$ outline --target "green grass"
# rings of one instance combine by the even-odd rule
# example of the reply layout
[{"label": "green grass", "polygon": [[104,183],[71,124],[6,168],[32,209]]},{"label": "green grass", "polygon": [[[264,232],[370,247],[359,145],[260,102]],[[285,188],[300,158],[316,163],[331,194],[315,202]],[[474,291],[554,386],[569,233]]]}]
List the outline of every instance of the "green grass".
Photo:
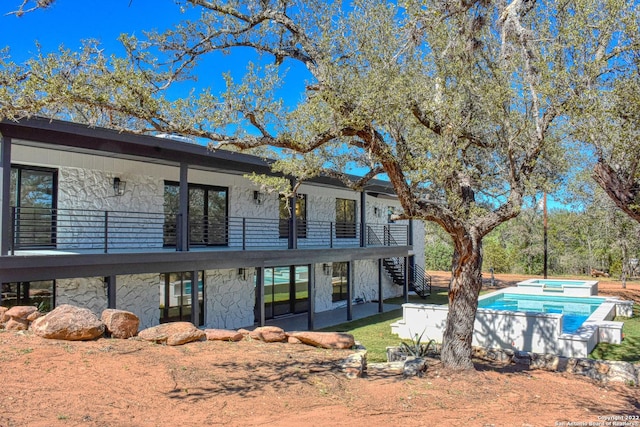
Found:
[{"label": "green grass", "polygon": [[321,330],[326,331],[332,331],[347,332],[354,335],[355,339],[367,348],[367,360],[371,362],[386,362],[386,347],[391,346],[398,345],[400,341],[397,335],[391,333],[391,323],[392,323],[402,318],[402,309],[397,309],[365,318],[329,327]]},{"label": "green grass", "polygon": [[631,362],[640,362],[640,305],[634,303],[633,310],[634,317],[630,318],[623,318],[619,317],[614,320],[619,321],[623,321],[623,340],[621,344],[612,344],[602,343],[597,345],[589,356],[591,358],[605,360],[617,360]]},{"label": "green grass", "polygon": [[[391,333],[391,324],[402,318],[402,309],[398,309],[371,316],[366,318],[340,324],[323,329],[323,331],[332,331],[347,332],[354,335],[355,339],[367,348],[367,360],[373,362],[386,362],[386,346],[398,346],[402,340],[396,335]],[[434,288],[432,295],[424,299],[414,295],[409,295],[409,302],[413,303],[444,304],[448,303],[447,289]],[[385,303],[392,304],[403,304],[405,300],[401,297],[385,300]],[[403,341],[410,343],[409,339]],[[424,337],[425,342],[429,340]]]}]

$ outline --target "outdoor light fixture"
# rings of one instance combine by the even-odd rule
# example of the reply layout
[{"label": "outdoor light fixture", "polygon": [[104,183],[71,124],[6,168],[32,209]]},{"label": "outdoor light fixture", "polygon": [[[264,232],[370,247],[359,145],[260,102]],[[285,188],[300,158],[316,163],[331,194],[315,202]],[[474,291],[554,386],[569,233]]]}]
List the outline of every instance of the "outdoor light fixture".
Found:
[{"label": "outdoor light fixture", "polygon": [[124,194],[126,186],[126,182],[122,181],[121,181],[119,177],[115,177],[113,181],[113,186],[114,192],[116,196],[120,196]]},{"label": "outdoor light fixture", "polygon": [[330,264],[326,263],[324,263],[323,266],[323,271],[325,275],[330,275],[331,273],[331,269],[332,269]]},{"label": "outdoor light fixture", "polygon": [[247,276],[247,272],[246,268],[238,268],[238,277],[244,279],[242,280],[246,280]]},{"label": "outdoor light fixture", "polygon": [[253,194],[253,199],[255,203],[255,204],[260,205],[262,204],[263,198],[263,194],[258,191],[254,191]]}]

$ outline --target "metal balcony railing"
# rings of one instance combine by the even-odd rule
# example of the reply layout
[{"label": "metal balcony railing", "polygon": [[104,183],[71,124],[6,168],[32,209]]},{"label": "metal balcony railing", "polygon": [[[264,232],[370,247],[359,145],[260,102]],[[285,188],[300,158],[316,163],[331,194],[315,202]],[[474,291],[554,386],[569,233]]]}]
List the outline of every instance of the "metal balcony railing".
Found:
[{"label": "metal balcony railing", "polygon": [[[180,215],[174,214],[122,211],[110,211],[66,209],[21,208],[11,207],[10,251],[12,255],[17,250],[42,250],[46,249],[99,251],[106,253],[117,250],[140,251],[168,248],[180,248],[181,232]],[[363,227],[358,223],[340,223],[324,221],[297,221],[294,231],[293,221],[276,219],[202,216],[190,216],[187,220],[187,247],[180,250],[201,247],[219,247],[241,250],[307,248],[333,248],[375,246],[396,246],[408,244],[408,226],[403,224],[366,224],[365,239],[361,239]]]}]

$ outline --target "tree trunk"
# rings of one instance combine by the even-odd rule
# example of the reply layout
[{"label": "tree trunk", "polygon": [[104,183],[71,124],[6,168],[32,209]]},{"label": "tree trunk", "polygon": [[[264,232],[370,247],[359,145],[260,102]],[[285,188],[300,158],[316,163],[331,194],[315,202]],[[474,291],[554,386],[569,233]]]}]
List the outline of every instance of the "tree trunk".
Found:
[{"label": "tree trunk", "polygon": [[445,367],[455,370],[465,370],[474,368],[471,358],[472,350],[472,338],[479,294],[482,284],[481,272],[482,262],[482,252],[481,239],[472,240],[469,236],[465,236],[467,242],[463,245],[455,245],[457,249],[453,261],[453,275],[449,293],[449,308],[446,326],[443,338],[443,344],[441,356],[441,360]]}]

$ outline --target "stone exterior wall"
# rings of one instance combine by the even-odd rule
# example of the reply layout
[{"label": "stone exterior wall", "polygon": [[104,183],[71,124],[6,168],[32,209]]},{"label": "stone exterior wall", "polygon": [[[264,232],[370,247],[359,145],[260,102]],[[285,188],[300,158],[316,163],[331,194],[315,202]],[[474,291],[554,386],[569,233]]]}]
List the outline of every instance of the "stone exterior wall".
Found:
[{"label": "stone exterior wall", "polygon": [[[378,260],[357,260],[353,262],[353,281],[353,298],[364,298],[367,302],[378,298]],[[393,284],[391,280],[386,273],[383,267],[382,282],[383,299],[400,296],[402,295],[402,287]]]},{"label": "stone exterior wall", "polygon": [[[79,209],[146,212],[163,213],[164,195],[164,180],[155,177],[130,174],[123,175],[112,171],[107,171],[65,167],[59,168],[58,177],[59,186],[58,195],[58,209]],[[116,176],[126,183],[126,189],[124,194],[120,196],[114,195],[113,181]]]},{"label": "stone exterior wall", "polygon": [[315,264],[315,312],[320,312],[329,310],[333,308],[332,297],[332,278],[331,274],[325,274],[323,270],[323,264]]},{"label": "stone exterior wall", "polygon": [[62,279],[56,280],[56,306],[67,304],[73,305],[89,309],[95,314],[100,316],[103,310],[107,308],[107,288],[105,287],[103,278],[99,277]]},{"label": "stone exterior wall", "polygon": [[160,287],[165,285],[160,279],[160,274],[142,274],[117,276],[116,281],[116,306],[118,309],[130,311],[140,318],[140,329],[151,327],[159,324],[160,312],[159,308],[160,300]]},{"label": "stone exterior wall", "polygon": [[237,269],[227,269],[223,270],[205,270],[205,325],[209,328],[221,328],[225,329],[236,328],[253,325],[254,321],[255,294],[254,275],[254,269],[248,269],[246,279],[237,276]]}]

